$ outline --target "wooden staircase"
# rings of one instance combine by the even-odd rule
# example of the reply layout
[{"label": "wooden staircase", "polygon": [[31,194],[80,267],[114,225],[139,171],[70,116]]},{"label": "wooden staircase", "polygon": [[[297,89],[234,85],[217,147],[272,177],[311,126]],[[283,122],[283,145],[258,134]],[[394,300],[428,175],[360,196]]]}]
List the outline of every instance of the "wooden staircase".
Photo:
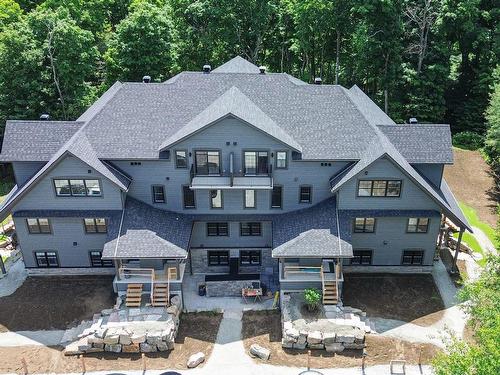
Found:
[{"label": "wooden staircase", "polygon": [[141,284],[128,284],[126,299],[126,306],[129,307],[139,307],[141,306],[143,285]]},{"label": "wooden staircase", "polygon": [[323,283],[323,304],[326,305],[336,305],[338,302],[338,297],[337,284],[335,280],[330,281],[324,280]]},{"label": "wooden staircase", "polygon": [[153,289],[152,298],[151,302],[153,307],[167,307],[169,303],[169,288],[168,284],[155,284]]}]

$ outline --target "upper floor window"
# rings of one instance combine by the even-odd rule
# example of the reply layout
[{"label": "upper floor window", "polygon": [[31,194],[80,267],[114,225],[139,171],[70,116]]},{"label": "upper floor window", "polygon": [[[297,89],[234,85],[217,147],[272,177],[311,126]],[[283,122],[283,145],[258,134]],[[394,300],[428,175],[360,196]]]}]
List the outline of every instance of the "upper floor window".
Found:
[{"label": "upper floor window", "polygon": [[102,196],[101,188],[99,180],[93,179],[55,179],[54,182],[55,190],[57,196]]},{"label": "upper floor window", "polygon": [[402,265],[422,265],[423,263],[424,251],[422,250],[407,250],[403,251],[402,261]]},{"label": "upper floor window", "polygon": [[428,218],[410,218],[408,219],[407,228],[407,232],[412,233],[427,233],[428,230],[429,220]]},{"label": "upper floor window", "polygon": [[271,208],[282,208],[282,187],[280,186],[274,186],[272,191],[271,194]]},{"label": "upper floor window", "polygon": [[256,190],[250,189],[248,190],[244,190],[244,208],[256,208]]},{"label": "upper floor window", "polygon": [[287,156],[289,154],[285,151],[277,151],[276,154],[276,169],[285,169],[288,167],[288,163]]},{"label": "upper floor window", "polygon": [[211,222],[207,223],[207,235],[210,236],[228,236],[229,234],[228,223],[226,222]]},{"label": "upper floor window", "polygon": [[176,168],[187,168],[187,151],[185,150],[176,150],[175,153],[175,164]]},{"label": "upper floor window", "polygon": [[354,232],[357,233],[373,233],[375,229],[375,218],[355,218],[354,221]]},{"label": "upper floor window", "polygon": [[183,188],[183,200],[184,208],[195,208],[195,191],[191,189],[188,185],[184,185]]},{"label": "upper floor window", "polygon": [[240,253],[240,265],[261,265],[261,251],[259,250],[241,250]]},{"label": "upper floor window", "polygon": [[27,218],[26,220],[29,233],[32,234],[49,234],[51,233],[51,229],[50,225],[49,220],[48,218]]},{"label": "upper floor window", "polygon": [[152,188],[153,203],[164,203],[166,202],[165,197],[164,185],[153,185]]},{"label": "upper floor window", "polygon": [[259,222],[241,222],[240,225],[240,235],[243,236],[261,236],[262,231],[261,230],[261,223]]},{"label": "upper floor window", "polygon": [[35,252],[35,257],[37,264],[38,267],[45,268],[59,267],[59,262],[56,251],[41,251],[39,252]]},{"label": "upper floor window", "polygon": [[267,151],[244,151],[244,168],[245,174],[269,174],[269,159]]},{"label": "upper floor window", "polygon": [[371,250],[354,250],[353,252],[353,256],[350,263],[352,265],[371,265],[372,261],[372,257],[373,251]]},{"label": "upper floor window", "polygon": [[202,175],[220,174],[220,155],[219,151],[208,151],[200,150],[195,152],[195,157],[196,173]]},{"label": "upper floor window", "polygon": [[310,186],[300,186],[299,198],[299,202],[302,203],[310,203],[312,202],[311,195],[312,187]]},{"label": "upper floor window", "polygon": [[401,193],[401,188],[402,180],[360,180],[358,186],[358,196],[363,197],[399,197]]},{"label": "upper floor window", "polygon": [[107,231],[107,223],[105,218],[84,218],[84,222],[85,230],[86,233],[106,233]]},{"label": "upper floor window", "polygon": [[96,251],[91,251],[89,252],[91,267],[113,267],[113,262],[112,260],[102,259],[102,251]]},{"label": "upper floor window", "polygon": [[210,200],[211,208],[215,209],[220,208],[224,207],[223,206],[222,190],[210,190],[209,195],[210,193]]}]

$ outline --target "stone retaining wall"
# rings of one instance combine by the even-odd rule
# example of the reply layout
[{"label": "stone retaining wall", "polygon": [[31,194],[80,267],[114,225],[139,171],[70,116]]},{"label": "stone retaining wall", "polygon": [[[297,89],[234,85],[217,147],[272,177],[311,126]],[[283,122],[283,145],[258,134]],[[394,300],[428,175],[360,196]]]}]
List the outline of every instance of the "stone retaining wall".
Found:
[{"label": "stone retaining wall", "polygon": [[255,280],[240,280],[218,281],[212,281],[206,282],[206,289],[208,297],[227,297],[231,296],[234,297],[241,297],[242,289],[246,287],[251,287],[252,282],[260,281],[257,279]]}]

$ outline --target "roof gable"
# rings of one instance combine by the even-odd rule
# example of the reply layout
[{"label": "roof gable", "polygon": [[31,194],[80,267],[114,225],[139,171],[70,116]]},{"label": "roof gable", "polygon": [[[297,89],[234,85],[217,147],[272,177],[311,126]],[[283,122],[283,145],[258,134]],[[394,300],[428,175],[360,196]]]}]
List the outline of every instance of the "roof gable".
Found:
[{"label": "roof gable", "polygon": [[267,134],[297,151],[301,152],[302,148],[292,137],[281,128],[243,93],[235,87],[232,87],[218,98],[210,105],[164,142],[160,147],[160,151],[171,147],[181,141],[222,119],[229,116],[233,116]]},{"label": "roof gable", "polygon": [[240,56],[236,56],[222,65],[213,70],[212,73],[260,73],[259,67],[253,64]]}]

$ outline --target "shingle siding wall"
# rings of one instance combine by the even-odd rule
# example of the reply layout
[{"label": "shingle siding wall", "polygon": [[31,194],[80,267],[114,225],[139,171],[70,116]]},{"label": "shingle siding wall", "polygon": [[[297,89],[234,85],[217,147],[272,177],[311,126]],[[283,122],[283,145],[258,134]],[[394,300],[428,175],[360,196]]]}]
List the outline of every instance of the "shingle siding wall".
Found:
[{"label": "shingle siding wall", "polygon": [[12,165],[14,173],[16,184],[19,186],[21,186],[41,169],[45,163],[43,162],[13,162]]},{"label": "shingle siding wall", "polygon": [[[441,211],[438,206],[427,193],[426,193],[410,179],[398,168],[390,161],[386,159],[380,159],[372,164],[362,172],[343,185],[339,190],[339,196],[338,209],[416,209],[423,210],[428,209]],[[402,188],[400,197],[357,197],[358,181],[364,179],[402,179]],[[368,172],[366,175],[364,171]]]},{"label": "shingle siding wall", "polygon": [[[435,248],[439,230],[439,217],[431,217],[427,233],[406,233],[408,218],[400,217],[381,217],[376,219],[375,233],[353,233],[352,238],[352,242],[353,250],[373,250],[372,261],[372,265],[397,266],[401,265],[402,254],[403,250],[425,250],[423,265],[432,265]],[[349,264],[350,260],[344,263]]]},{"label": "shingle siding wall", "polygon": [[[198,274],[222,274],[229,273],[229,266],[208,266],[208,251],[213,249],[207,249],[191,248],[190,259],[193,273]],[[239,269],[241,273],[265,273],[266,268],[272,267],[277,264],[277,259],[273,259],[271,255],[271,248],[267,248],[263,249],[251,249],[261,251],[261,266],[244,266],[240,265]],[[240,249],[229,249],[230,257],[239,257]],[[222,248],[218,250],[226,250]]]},{"label": "shingle siding wall", "polygon": [[[15,206],[12,211],[36,209],[72,209],[76,210],[83,209],[122,209],[122,201],[121,192],[119,188],[101,175],[90,168],[78,159],[74,157],[66,157],[28,192]],[[53,182],[53,178],[77,178],[98,179],[101,181],[102,197],[56,197]],[[91,169],[91,173],[87,172]]]},{"label": "shingle siding wall", "polygon": [[[90,267],[89,251],[94,250],[102,251],[106,238],[106,234],[86,234],[83,223],[83,218],[49,218],[52,230],[52,234],[29,234],[25,218],[18,217],[14,217],[14,221],[25,263],[27,267],[37,267],[36,261],[34,255],[34,251],[56,251],[59,259],[60,267]],[[76,246],[72,245],[74,241],[78,244]]]},{"label": "shingle siding wall", "polygon": [[443,174],[444,164],[413,164],[414,168],[419,172],[426,178],[436,187],[440,187]]},{"label": "shingle siding wall", "polygon": [[[146,203],[152,203],[151,190],[151,185],[158,184],[165,186],[167,202],[163,204],[154,204],[158,207],[180,212],[203,213],[274,213],[295,210],[308,207],[309,204],[299,203],[299,185],[313,185],[312,198],[313,204],[321,201],[331,196],[329,179],[347,163],[345,162],[331,162],[331,166],[321,166],[321,162],[291,161],[291,151],[284,145],[250,126],[246,125],[235,119],[224,119],[218,123],[190,137],[172,148],[170,161],[141,161],[141,165],[131,165],[131,161],[116,160],[112,162],[134,178],[128,194]],[[189,169],[194,160],[194,152],[198,149],[214,149],[221,150],[222,170],[229,172],[229,154],[233,151],[235,171],[243,170],[242,160],[243,150],[269,150],[270,161],[273,165],[274,185],[283,185],[283,210],[270,209],[270,190],[262,190],[257,192],[257,209],[243,209],[243,190],[227,190],[223,192],[223,210],[214,210],[210,208],[209,194],[208,190],[200,190],[195,192],[196,210],[187,210],[183,209],[182,190],[182,185],[189,184]],[[186,150],[192,154],[188,162],[188,169],[175,169],[175,150]],[[280,170],[275,169],[275,158],[271,158],[271,154],[282,150],[288,150],[288,169]],[[231,142],[228,147],[225,142]]]}]

